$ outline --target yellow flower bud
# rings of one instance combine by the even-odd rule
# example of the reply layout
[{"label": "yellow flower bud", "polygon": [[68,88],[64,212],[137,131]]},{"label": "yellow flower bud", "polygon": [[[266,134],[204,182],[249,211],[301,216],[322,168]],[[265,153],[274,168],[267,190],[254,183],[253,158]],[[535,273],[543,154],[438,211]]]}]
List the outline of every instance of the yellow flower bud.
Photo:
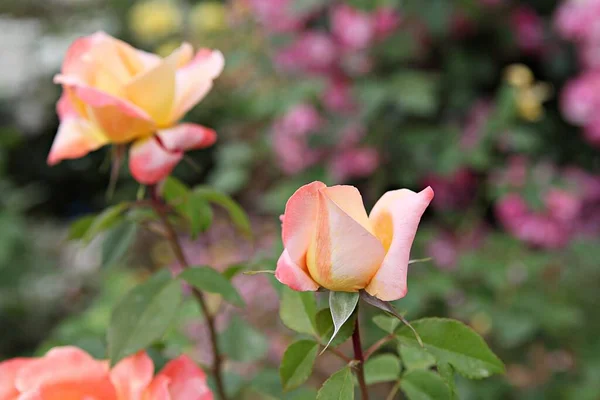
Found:
[{"label": "yellow flower bud", "polygon": [[207,1],[197,4],[190,12],[190,26],[197,32],[213,32],[222,30],[226,28],[226,8],[222,3],[214,1]]},{"label": "yellow flower bud", "polygon": [[532,71],[526,66],[522,64],[513,64],[506,68],[505,73],[505,79],[508,83],[510,85],[519,89],[529,87],[534,81],[534,77]]},{"label": "yellow flower bud", "polygon": [[129,18],[130,29],[137,38],[143,41],[150,42],[163,38],[177,31],[182,23],[182,15],[180,10],[174,3],[167,0],[149,0],[143,2],[137,3],[130,9]]}]

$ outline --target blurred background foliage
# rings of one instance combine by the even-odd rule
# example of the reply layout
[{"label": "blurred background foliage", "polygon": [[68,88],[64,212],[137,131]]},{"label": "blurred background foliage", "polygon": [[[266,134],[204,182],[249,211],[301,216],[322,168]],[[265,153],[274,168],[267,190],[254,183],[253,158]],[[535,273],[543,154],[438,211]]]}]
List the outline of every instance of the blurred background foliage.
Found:
[{"label": "blurred background foliage", "polygon": [[[139,189],[123,168],[114,195],[107,196],[109,166],[107,149],[50,169],[45,162],[58,122],[53,108],[61,90],[51,83],[69,43],[76,37],[102,29],[141,48],[166,56],[183,40],[224,51],[228,63],[211,94],[186,118],[217,129],[219,137],[216,147],[194,153],[174,173],[189,184],[207,183],[236,197],[250,214],[255,241],[237,233],[218,211],[210,231],[185,244],[192,262],[225,270],[235,264],[254,269],[273,269],[280,249],[278,218],[290,194],[302,184],[318,179],[330,184],[350,183],[360,187],[368,210],[384,191],[404,186],[416,190],[430,184],[437,194],[417,236],[412,258],[432,257],[434,261],[410,267],[408,296],[395,304],[410,320],[423,316],[449,316],[460,319],[481,333],[507,365],[507,375],[480,382],[460,381],[459,390],[463,399],[596,399],[600,390],[600,327],[596,317],[600,299],[600,245],[600,121],[595,114],[600,102],[599,0],[233,0],[229,1],[159,0],[4,0],[0,6],[0,190],[0,359],[40,352],[57,344],[76,344],[99,356],[104,355],[104,333],[112,307],[125,292],[159,266],[173,262],[167,247],[150,232],[108,231],[113,246],[125,237],[133,243],[130,254],[108,263],[100,240],[86,246],[68,241],[68,226],[75,218],[134,197]],[[242,313],[213,299],[212,307],[225,307],[219,323],[228,359],[228,388],[246,398],[282,397],[276,367],[293,334],[273,317],[281,287],[263,276],[237,275],[234,280],[250,308]],[[181,351],[190,351],[199,362],[207,362],[206,331],[193,304],[182,307],[179,326],[151,351],[157,362]],[[317,384],[341,365],[324,355],[312,382]],[[294,391],[285,398],[315,398],[309,389]],[[366,331],[367,341],[374,342],[380,334],[374,324]]]}]

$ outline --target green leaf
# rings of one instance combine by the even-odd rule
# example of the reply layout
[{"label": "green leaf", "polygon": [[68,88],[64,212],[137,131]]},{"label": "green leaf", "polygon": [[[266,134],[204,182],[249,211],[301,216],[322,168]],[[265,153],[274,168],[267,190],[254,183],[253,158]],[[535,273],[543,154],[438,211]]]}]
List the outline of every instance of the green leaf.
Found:
[{"label": "green leaf", "polygon": [[231,281],[235,276],[246,269],[246,266],[242,265],[233,265],[229,267],[222,273],[222,274],[225,278]]},{"label": "green leaf", "polygon": [[301,340],[290,345],[285,352],[282,359],[279,371],[281,380],[284,390],[291,390],[301,385],[310,377],[317,354],[318,350],[318,343],[310,340]]},{"label": "green leaf", "polygon": [[83,237],[83,241],[87,242],[91,241],[96,235],[105,230],[113,226],[119,222],[122,213],[125,209],[127,205],[124,202],[106,209],[93,219],[95,220],[92,223],[86,231]]},{"label": "green leaf", "polygon": [[244,307],[245,303],[239,294],[237,290],[228,279],[212,268],[203,266],[195,266],[187,269],[180,274],[179,277],[191,285],[200,290],[221,295],[224,300],[238,307]]},{"label": "green leaf", "polygon": [[438,90],[439,92],[439,76],[426,72],[414,70],[405,70],[395,74],[393,78],[389,83],[389,87],[393,90],[394,96],[399,105],[405,113],[420,116],[428,116],[433,114],[437,110],[439,101]]},{"label": "green leaf", "polygon": [[248,217],[243,209],[230,197],[226,194],[207,187],[198,187],[193,190],[197,195],[209,202],[221,206],[228,212],[229,216],[236,227],[245,234],[251,235],[251,226]]},{"label": "green leaf", "polygon": [[448,388],[441,377],[437,374],[431,371],[423,370],[414,370],[406,373],[402,376],[400,386],[402,390],[406,395],[409,400],[448,400],[450,397],[450,393]]},{"label": "green leaf", "polygon": [[232,319],[228,327],[219,337],[219,342],[222,352],[232,360],[242,362],[253,362],[262,358],[266,353],[268,349],[268,342],[264,335],[263,335],[236,315]]},{"label": "green leaf", "polygon": [[79,218],[70,225],[68,239],[71,240],[79,240],[83,238],[93,223],[96,217],[95,215],[88,215]]},{"label": "green leaf", "polygon": [[383,355],[373,356],[367,360],[364,366],[365,380],[368,385],[384,382],[393,381],[397,381],[401,373],[400,361],[396,355],[392,354],[381,354]]},{"label": "green leaf", "polygon": [[354,381],[350,367],[347,366],[336,372],[328,378],[320,389],[317,394],[316,400],[354,400]]},{"label": "green leaf", "polygon": [[329,300],[330,310],[334,326],[334,331],[328,343],[323,350],[324,351],[329,346],[344,324],[350,317],[356,308],[359,298],[359,292],[337,292],[331,291],[330,293]]},{"label": "green leaf", "polygon": [[373,318],[373,322],[381,329],[388,333],[393,333],[396,329],[400,322],[397,318],[384,315],[378,315]]},{"label": "green leaf", "polygon": [[[322,341],[327,342],[331,337],[334,330],[334,326],[330,309],[326,308],[319,311],[316,316],[316,325],[317,331]],[[350,338],[352,335],[355,327],[356,313],[353,313],[349,319],[345,322],[339,332],[331,342],[329,346],[335,347],[340,345]]]},{"label": "green leaf", "polygon": [[177,280],[172,279],[168,271],[163,270],[153,276],[144,283],[131,290],[117,305],[113,310],[107,332],[108,352],[110,360],[113,365],[122,359],[150,345],[162,337],[173,319],[181,302],[181,287]]},{"label": "green leaf", "polygon": [[420,347],[416,347],[403,345],[399,345],[399,352],[403,363],[406,369],[410,370],[417,369],[428,369],[435,365],[436,361],[432,354],[431,354],[425,349]]},{"label": "green leaf", "polygon": [[181,203],[185,202],[190,191],[188,187],[184,183],[177,179],[172,176],[166,177],[166,179],[162,187],[162,195],[167,203],[179,202]]},{"label": "green leaf", "polygon": [[211,226],[213,218],[213,213],[210,204],[196,193],[191,193],[187,199],[185,204],[181,211],[185,216],[189,222],[190,230],[190,235],[193,239],[197,238],[198,234],[207,230]]},{"label": "green leaf", "polygon": [[[459,321],[440,318],[426,318],[413,322],[413,327],[419,334],[426,348],[436,359],[437,363],[449,363],[461,374],[470,379],[484,378],[496,373],[504,373],[504,366],[501,360],[496,357],[481,337],[474,331]],[[396,332],[402,343],[414,346],[418,345],[413,333],[406,327],[402,327]]]},{"label": "green leaf", "polygon": [[438,372],[445,382],[450,392],[450,400],[453,400],[458,398],[456,391],[455,381],[454,376],[454,372],[453,368],[450,364],[446,363],[440,363],[438,366]]},{"label": "green leaf", "polygon": [[104,239],[102,246],[102,266],[106,268],[110,267],[121,260],[125,255],[130,246],[136,237],[137,229],[137,225],[130,221],[124,221],[109,231]]},{"label": "green leaf", "polygon": [[282,291],[280,308],[279,313],[282,321],[286,327],[300,333],[315,334],[316,303],[314,293],[310,292],[300,292],[284,287]]}]

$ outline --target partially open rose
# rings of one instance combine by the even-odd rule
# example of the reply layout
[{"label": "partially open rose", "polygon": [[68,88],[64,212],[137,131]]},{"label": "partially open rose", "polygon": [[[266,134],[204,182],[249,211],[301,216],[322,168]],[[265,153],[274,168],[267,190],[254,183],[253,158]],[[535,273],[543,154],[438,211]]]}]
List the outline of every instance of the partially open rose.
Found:
[{"label": "partially open rose", "polygon": [[48,164],[53,165],[63,160],[78,158],[107,144],[133,143],[130,152],[130,170],[135,179],[144,184],[153,184],[165,178],[182,158],[184,151],[211,146],[217,138],[214,130],[195,124],[178,124],[179,120],[211,90],[214,79],[220,75],[224,65],[223,55],[218,51],[201,49],[194,55],[191,45],[184,43],[170,55],[165,58],[139,50],[102,32],[78,39],[69,48],[60,73],[53,80],[63,86],[63,94],[57,106],[60,122],[60,126],[48,157]]},{"label": "partially open rose", "polygon": [[354,186],[337,186],[327,187],[323,182],[313,182],[298,189],[287,202],[285,212],[282,218],[282,235],[285,248],[277,264],[276,276],[279,281],[297,291],[313,291],[323,287],[330,290],[352,292],[364,289],[371,295],[385,301],[395,300],[404,297],[407,291],[407,273],[410,251],[421,217],[434,195],[433,190],[429,187],[418,193],[405,189],[390,191],[383,195],[367,216],[359,191]]},{"label": "partially open rose", "polygon": [[207,385],[205,373],[186,356],[182,356],[168,363],[159,374],[154,377],[154,366],[152,361],[144,352],[140,352],[121,361],[110,371],[108,361],[95,360],[85,352],[75,347],[58,347],[49,351],[43,358],[17,358],[0,363],[0,400],[159,400],[212,400],[213,396]]}]

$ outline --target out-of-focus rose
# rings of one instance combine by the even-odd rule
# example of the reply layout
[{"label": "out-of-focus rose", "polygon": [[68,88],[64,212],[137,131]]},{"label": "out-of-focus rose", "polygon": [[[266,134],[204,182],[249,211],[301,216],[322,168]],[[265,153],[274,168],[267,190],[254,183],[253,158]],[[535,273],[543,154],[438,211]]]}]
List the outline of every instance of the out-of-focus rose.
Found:
[{"label": "out-of-focus rose", "polygon": [[136,37],[142,41],[151,42],[163,38],[176,31],[181,27],[183,18],[180,10],[174,2],[165,0],[149,0],[135,3],[131,8],[129,14],[129,25],[131,30]]},{"label": "out-of-focus rose", "polygon": [[133,142],[130,152],[130,170],[135,179],[144,184],[154,184],[165,178],[183,157],[183,151],[211,146],[217,138],[214,130],[195,124],[177,124],[184,114],[205,97],[212,87],[213,81],[222,71],[224,64],[223,55],[218,51],[202,49],[194,55],[191,45],[185,43],[165,58],[138,50],[102,32],[98,33],[78,39],[69,48],[60,73],[53,80],[63,86],[63,94],[57,105],[57,110],[61,123],[48,157],[48,164],[53,165],[63,160],[78,158],[109,143],[122,144]]},{"label": "out-of-focus rose", "polygon": [[402,17],[394,8],[390,7],[383,7],[376,9],[373,15],[373,21],[376,39],[384,39],[393,33],[400,25],[402,21]]},{"label": "out-of-focus rose", "polygon": [[344,113],[349,113],[355,111],[358,106],[353,98],[349,80],[343,77],[334,77],[329,80],[328,86],[322,96],[323,103],[327,109],[333,112]]},{"label": "out-of-focus rose", "polygon": [[251,9],[254,13],[256,18],[264,27],[273,32],[291,32],[300,29],[304,23],[303,18],[304,17],[294,12],[292,6],[292,0],[248,0]]},{"label": "out-of-focus rose", "polygon": [[300,36],[296,41],[289,46],[281,50],[276,56],[275,61],[277,65],[285,70],[307,72],[318,74],[329,73],[333,68],[337,60],[338,54],[336,45],[331,37],[326,32],[312,31],[307,31]]},{"label": "out-of-focus rose", "polygon": [[336,182],[343,182],[349,180],[347,179],[364,177],[369,175],[375,171],[379,164],[379,155],[376,149],[365,147],[360,148],[352,148],[343,150],[334,156],[330,165],[330,172]]},{"label": "out-of-focus rose", "polygon": [[121,361],[111,370],[107,361],[96,360],[82,350],[74,347],[58,347],[49,351],[43,358],[17,358],[0,363],[0,400],[64,400],[71,399],[106,400],[212,400],[213,396],[207,384],[205,373],[186,356],[182,356],[168,363],[159,374],[154,377],[154,366],[152,361],[144,352],[140,352]]},{"label": "out-of-focus rose", "polygon": [[372,42],[375,37],[376,32],[375,27],[374,20],[371,15],[353,8],[345,4],[335,5],[332,11],[331,20],[331,29],[333,34],[343,47],[353,50],[358,50],[367,48]]},{"label": "out-of-focus rose", "polygon": [[337,186],[327,187],[323,182],[313,182],[298,189],[287,202],[282,221],[282,236],[285,249],[278,262],[275,276],[279,281],[295,290],[304,291],[314,291],[321,287],[336,291],[355,292],[364,288],[369,294],[386,301],[394,300],[404,297],[407,291],[407,273],[410,250],[422,215],[434,196],[433,190],[429,188],[417,193],[404,189],[387,192],[376,204],[370,214],[366,213],[359,190],[352,186]]},{"label": "out-of-focus rose", "polygon": [[522,6],[513,10],[511,17],[511,21],[517,44],[524,52],[536,53],[543,49],[544,41],[544,30],[542,18],[532,9],[528,7]]},{"label": "out-of-focus rose", "polygon": [[300,104],[295,106],[290,110],[280,119],[275,122],[273,128],[273,145],[280,166],[285,173],[290,174],[297,173],[312,165],[318,161],[321,153],[319,150],[310,148],[308,142],[310,135],[317,133],[322,124],[321,118],[318,112],[313,106],[306,104]]}]

